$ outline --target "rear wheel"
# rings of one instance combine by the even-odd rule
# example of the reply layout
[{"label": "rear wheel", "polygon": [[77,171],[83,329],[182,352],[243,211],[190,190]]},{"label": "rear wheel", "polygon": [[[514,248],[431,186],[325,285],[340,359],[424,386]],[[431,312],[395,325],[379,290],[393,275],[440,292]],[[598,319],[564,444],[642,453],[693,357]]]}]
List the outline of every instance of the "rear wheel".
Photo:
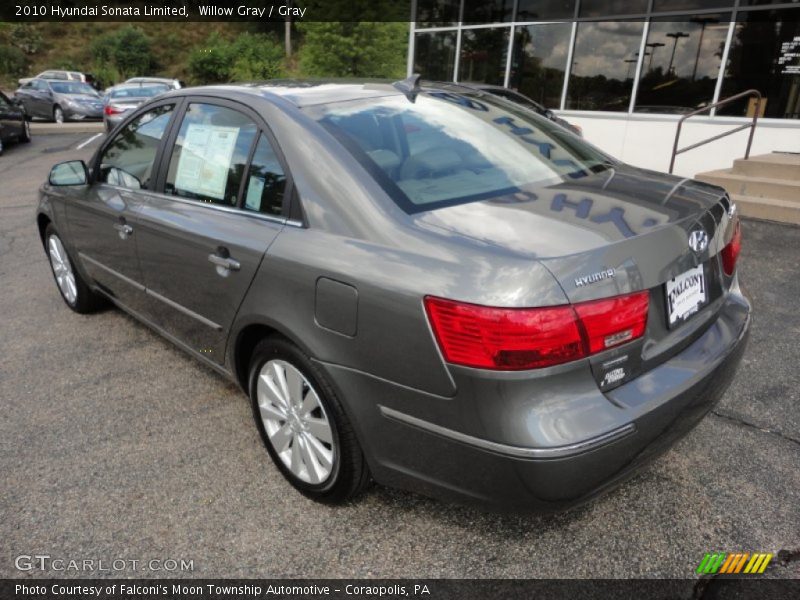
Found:
[{"label": "rear wheel", "polygon": [[351,425],[332,387],[323,374],[302,351],[289,341],[279,337],[269,337],[258,344],[254,351],[250,369],[249,387],[255,420],[263,441],[273,461],[284,476],[296,489],[314,500],[331,504],[341,503],[355,496],[365,488],[370,479],[367,465]]},{"label": "rear wheel", "polygon": [[52,224],[46,227],[45,237],[46,249],[50,262],[52,272],[60,293],[66,304],[74,311],[82,314],[93,312],[103,305],[103,299],[89,288],[80,275],[74,268],[74,264],[69,256],[63,243]]},{"label": "rear wheel", "polygon": [[20,136],[19,140],[24,143],[27,143],[31,141],[31,136],[29,120],[26,117],[23,121],[22,133]]},{"label": "rear wheel", "polygon": [[53,110],[53,121],[60,124],[64,122],[64,114],[62,109],[60,106],[56,105]]}]

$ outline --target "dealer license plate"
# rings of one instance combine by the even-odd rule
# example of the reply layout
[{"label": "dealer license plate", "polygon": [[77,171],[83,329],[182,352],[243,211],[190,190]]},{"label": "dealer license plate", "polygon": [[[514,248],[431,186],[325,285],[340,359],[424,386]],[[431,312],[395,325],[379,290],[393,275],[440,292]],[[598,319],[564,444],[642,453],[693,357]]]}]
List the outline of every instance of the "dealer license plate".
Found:
[{"label": "dealer license plate", "polygon": [[702,264],[685,272],[666,282],[666,302],[669,328],[673,328],[684,321],[697,312],[708,302],[708,292]]}]

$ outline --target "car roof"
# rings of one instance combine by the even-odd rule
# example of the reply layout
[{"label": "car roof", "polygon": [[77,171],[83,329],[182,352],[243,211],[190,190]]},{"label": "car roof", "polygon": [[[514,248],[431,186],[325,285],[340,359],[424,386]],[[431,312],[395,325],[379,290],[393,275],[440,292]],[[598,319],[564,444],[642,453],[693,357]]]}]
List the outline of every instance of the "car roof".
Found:
[{"label": "car roof", "polygon": [[[300,108],[323,104],[396,96],[404,96],[405,92],[395,86],[398,82],[386,79],[327,79],[323,80],[271,80],[263,82],[250,82],[187,88],[170,92],[172,96],[201,95],[205,94],[223,96],[228,92],[236,92],[253,94],[267,98],[280,99],[288,102]],[[439,90],[453,90],[437,82],[420,82],[419,92],[427,92]],[[472,91],[464,88],[465,92]]]},{"label": "car roof", "polygon": [[112,91],[122,89],[134,89],[139,88],[160,86],[169,87],[168,84],[161,81],[140,81],[138,82],[127,82],[115,85],[110,87],[107,91]]}]

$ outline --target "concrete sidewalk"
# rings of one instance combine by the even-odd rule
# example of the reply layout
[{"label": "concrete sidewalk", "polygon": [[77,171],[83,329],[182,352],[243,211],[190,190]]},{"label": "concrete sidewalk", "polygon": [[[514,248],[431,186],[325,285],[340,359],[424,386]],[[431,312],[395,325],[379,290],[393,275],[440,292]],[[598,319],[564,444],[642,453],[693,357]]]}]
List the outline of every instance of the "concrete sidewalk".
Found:
[{"label": "concrete sidewalk", "polygon": [[104,133],[105,129],[102,121],[81,121],[62,123],[61,124],[42,121],[30,121],[32,135],[72,134],[79,133]]}]

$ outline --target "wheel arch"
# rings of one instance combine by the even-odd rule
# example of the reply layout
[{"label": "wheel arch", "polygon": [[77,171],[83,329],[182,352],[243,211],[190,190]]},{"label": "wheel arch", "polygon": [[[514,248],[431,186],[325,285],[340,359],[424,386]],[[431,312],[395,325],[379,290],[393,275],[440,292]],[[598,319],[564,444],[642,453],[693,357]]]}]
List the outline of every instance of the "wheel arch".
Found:
[{"label": "wheel arch", "polygon": [[52,223],[52,221],[48,215],[42,212],[38,213],[36,218],[38,230],[43,247],[44,247],[46,243],[45,236],[45,232],[48,225]]},{"label": "wheel arch", "polygon": [[232,370],[236,381],[245,393],[249,393],[248,386],[249,366],[254,351],[259,342],[267,337],[274,336],[284,338],[299,347],[308,357],[313,357],[306,345],[301,342],[281,325],[264,321],[254,321],[243,325],[234,336],[230,354]]}]

